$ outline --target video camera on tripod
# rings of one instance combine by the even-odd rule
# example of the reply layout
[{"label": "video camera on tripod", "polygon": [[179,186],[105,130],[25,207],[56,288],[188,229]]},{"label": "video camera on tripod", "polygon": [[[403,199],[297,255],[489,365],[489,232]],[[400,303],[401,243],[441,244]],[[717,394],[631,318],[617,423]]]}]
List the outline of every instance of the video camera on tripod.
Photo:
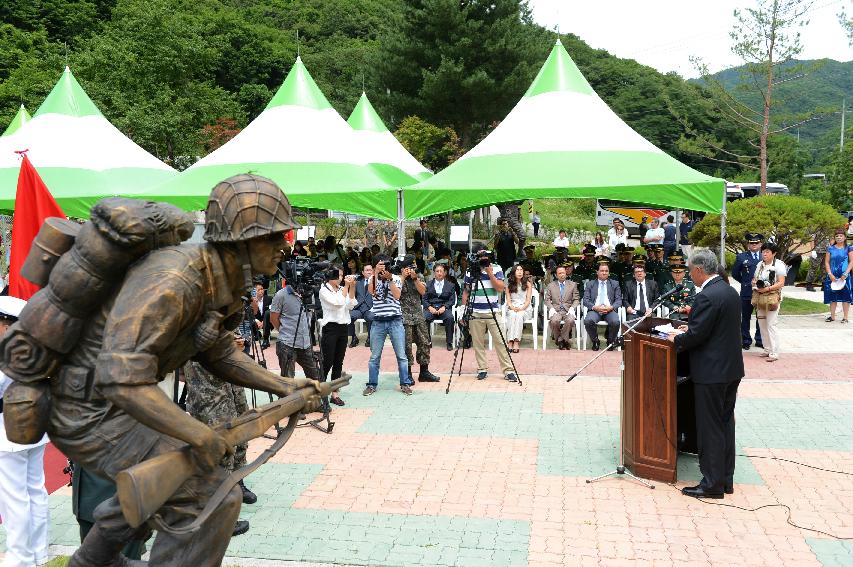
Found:
[{"label": "video camera on tripod", "polygon": [[482,270],[495,262],[495,254],[492,250],[483,249],[478,251],[469,253],[467,257],[469,267],[469,271],[473,274],[479,274]]},{"label": "video camera on tripod", "polygon": [[315,291],[327,281],[330,266],[330,262],[326,261],[312,261],[309,257],[297,256],[292,259],[282,263],[282,268],[279,273],[291,287],[302,297],[304,301],[310,301],[313,296]]}]

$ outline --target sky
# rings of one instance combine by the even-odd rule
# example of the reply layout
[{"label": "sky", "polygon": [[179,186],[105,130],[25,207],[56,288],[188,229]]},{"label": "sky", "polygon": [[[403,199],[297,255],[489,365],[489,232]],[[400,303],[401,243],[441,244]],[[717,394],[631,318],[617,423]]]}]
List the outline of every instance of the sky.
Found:
[{"label": "sky", "polygon": [[[649,0],[642,2],[635,0],[599,0],[594,2],[574,0],[529,0],[535,21],[547,28],[575,34],[592,47],[606,50],[617,57],[634,59],[663,73],[674,71],[688,79],[698,75],[689,58],[693,56],[702,58],[712,72],[739,65],[742,61],[730,51],[732,42],[728,34],[737,22],[733,15],[735,9],[755,6],[756,2],[747,0]],[[853,50],[836,16],[846,5],[848,14],[853,12],[853,0],[816,0],[808,15],[809,25],[801,31],[801,43],[804,49],[799,59],[829,58],[839,61],[853,60]]]}]

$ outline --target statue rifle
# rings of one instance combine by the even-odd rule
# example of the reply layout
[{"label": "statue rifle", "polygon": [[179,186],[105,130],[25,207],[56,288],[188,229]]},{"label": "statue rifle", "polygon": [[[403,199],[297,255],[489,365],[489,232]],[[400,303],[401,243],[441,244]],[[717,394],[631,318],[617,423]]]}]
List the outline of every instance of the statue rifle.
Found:
[{"label": "statue rifle", "polygon": [[[178,450],[165,453],[139,463],[116,474],[117,495],[124,515],[131,527],[137,527],[150,518],[177,490],[181,485],[198,472],[191,446],[187,445]],[[349,377],[319,383],[319,393],[313,385],[298,389],[287,396],[276,401],[253,409],[233,419],[212,428],[232,447],[259,437],[279,422],[298,413],[315,398],[327,396],[349,383]],[[251,470],[262,464],[256,460],[251,466]],[[272,456],[273,451],[263,456],[265,460]]]}]

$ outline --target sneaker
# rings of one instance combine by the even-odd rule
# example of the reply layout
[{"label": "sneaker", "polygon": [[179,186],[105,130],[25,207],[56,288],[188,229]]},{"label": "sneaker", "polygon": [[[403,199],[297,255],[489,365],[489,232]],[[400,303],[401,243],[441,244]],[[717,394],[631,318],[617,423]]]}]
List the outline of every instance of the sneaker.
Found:
[{"label": "sneaker", "polygon": [[505,379],[510,382],[517,382],[518,380],[517,376],[513,373],[510,373],[506,374]]},{"label": "sneaker", "polygon": [[405,384],[400,387],[402,393],[406,394],[407,395],[412,395],[412,390],[409,385]]},{"label": "sneaker", "polygon": [[477,375],[477,380],[483,380],[487,378],[487,372],[485,371],[479,371]]},{"label": "sneaker", "polygon": [[368,385],[364,390],[363,392],[363,396],[369,396],[375,393],[376,391],[376,387]]},{"label": "sneaker", "polygon": [[232,537],[241,535],[246,533],[249,529],[249,522],[246,520],[238,520],[235,525],[234,529],[232,533]]}]

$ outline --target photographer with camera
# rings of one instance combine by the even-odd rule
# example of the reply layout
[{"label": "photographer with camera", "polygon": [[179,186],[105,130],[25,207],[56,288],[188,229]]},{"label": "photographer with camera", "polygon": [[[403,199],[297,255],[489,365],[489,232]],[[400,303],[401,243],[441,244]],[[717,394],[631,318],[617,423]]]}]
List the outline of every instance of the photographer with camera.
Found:
[{"label": "photographer with camera", "polygon": [[494,263],[494,254],[478,245],[475,249],[476,262],[471,262],[471,268],[465,277],[462,304],[466,306],[473,289],[473,295],[470,313],[466,312],[463,323],[468,325],[478,367],[477,380],[487,379],[488,363],[486,349],[486,332],[491,335],[502,371],[506,380],[513,382],[517,381],[506,346],[503,341],[499,327],[503,325],[499,302],[499,297],[505,287],[504,275],[500,266]]},{"label": "photographer with camera", "polygon": [[413,256],[408,255],[394,263],[399,266],[402,280],[402,287],[400,299],[405,336],[405,347],[408,364],[409,381],[413,383],[412,366],[415,360],[412,349],[412,342],[417,346],[416,359],[420,368],[418,378],[418,382],[439,382],[440,378],[429,371],[431,341],[422,306],[422,298],[426,290],[423,278],[417,270]]},{"label": "photographer with camera", "polygon": [[313,354],[308,312],[303,305],[305,300],[313,301],[313,295],[303,298],[302,292],[297,292],[289,281],[285,281],[285,286],[274,295],[270,308],[270,320],[273,326],[278,328],[278,337],[276,345],[276,353],[279,360],[280,372],[282,376],[294,377],[295,363],[299,363],[307,378],[321,380],[321,375]]},{"label": "photographer with camera", "polygon": [[[323,312],[321,344],[322,359],[324,367],[322,371],[323,376],[322,380],[327,380],[330,369],[333,380],[341,377],[343,361],[346,353],[348,329],[350,324],[350,313],[356,303],[355,296],[355,276],[351,275],[344,277],[342,268],[334,264],[326,273],[326,283],[319,289],[319,296]],[[330,402],[339,406],[343,406],[344,402],[335,391],[330,397]],[[344,287],[340,286],[342,277],[344,280]]]},{"label": "photographer with camera", "polygon": [[388,256],[380,254],[374,257],[374,273],[369,282],[368,289],[373,298],[372,310],[374,318],[369,337],[371,350],[369,362],[369,378],[363,396],[369,396],[376,392],[382,353],[386,337],[390,337],[398,365],[400,389],[406,395],[412,395],[408,373],[408,360],[405,349],[405,332],[400,301],[402,285],[401,277],[391,273],[390,269]]}]

